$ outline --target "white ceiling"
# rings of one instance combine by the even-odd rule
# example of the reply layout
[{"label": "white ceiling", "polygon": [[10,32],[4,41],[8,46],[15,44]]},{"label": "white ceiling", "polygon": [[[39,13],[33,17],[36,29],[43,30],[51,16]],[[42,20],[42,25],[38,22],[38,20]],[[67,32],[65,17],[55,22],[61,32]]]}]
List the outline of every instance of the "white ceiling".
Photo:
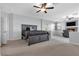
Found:
[{"label": "white ceiling", "polygon": [[34,3],[0,3],[0,8],[4,11],[10,13],[18,14],[21,15],[34,17],[38,18],[42,18],[47,20],[56,21],[63,21],[63,19],[61,19],[62,17],[73,13],[73,12],[77,12],[79,10],[78,7],[79,9],[79,4],[77,3],[54,3],[55,8],[51,10],[46,11],[49,13],[46,14],[42,12],[36,13],[36,8],[33,7]]}]

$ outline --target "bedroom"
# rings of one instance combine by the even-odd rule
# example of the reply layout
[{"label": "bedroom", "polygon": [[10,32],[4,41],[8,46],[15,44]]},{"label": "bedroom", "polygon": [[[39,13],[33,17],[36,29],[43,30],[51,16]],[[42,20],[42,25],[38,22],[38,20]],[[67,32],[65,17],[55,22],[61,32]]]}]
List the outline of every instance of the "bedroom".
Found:
[{"label": "bedroom", "polygon": [[[30,55],[64,55],[62,54],[67,55],[79,55],[79,52],[78,52],[74,54],[75,53],[71,51],[74,51],[70,49],[75,49],[76,49],[76,48],[74,48],[74,45],[70,44],[69,43],[69,38],[64,37],[62,36],[63,34],[62,30],[63,31],[65,27],[64,24],[65,23],[64,20],[66,20],[62,17],[67,16],[78,10],[79,4],[75,3],[52,3],[47,6],[51,6],[49,7],[54,6],[54,9],[45,10],[47,11],[47,13],[40,11],[42,12],[36,13],[39,9],[32,6],[37,4],[35,3],[0,3],[0,14],[1,14],[0,18],[1,24],[0,22],[1,30],[1,39],[2,53],[3,57],[5,55],[12,55],[14,56],[19,55],[17,56],[22,55],[27,55],[25,56]],[[32,25],[30,26],[35,27],[36,25],[36,29],[30,28],[30,32],[31,30],[35,30],[40,31],[38,30],[45,31],[46,32],[42,32],[40,32],[44,34],[42,35],[40,33],[40,37],[47,38],[49,36],[49,37],[50,38],[45,41],[39,43],[39,41],[38,40],[33,43],[37,43],[29,46],[28,45],[28,40],[26,43],[26,40],[22,40],[22,26],[24,24],[26,28],[28,25]],[[64,52],[65,50],[66,47],[67,49],[68,47],[69,51]],[[54,50],[53,51],[51,50],[56,48],[57,49],[57,48],[60,50]],[[38,34],[39,37],[39,34],[37,33],[35,34],[36,31],[34,33],[33,31],[34,35],[36,35]],[[63,49],[64,49],[62,53],[61,52],[61,48]],[[70,50],[70,53],[65,54],[63,53],[69,52]],[[48,36],[47,33],[45,33],[48,32],[49,32],[49,34]],[[78,51],[79,46],[77,46],[77,48]],[[33,39],[30,34],[29,38],[31,37]],[[36,39],[36,37],[38,38],[37,36],[35,36]],[[57,51],[60,53],[55,52]],[[45,34],[46,36],[43,36]],[[60,47],[59,49],[58,47],[59,47]],[[65,11],[67,12],[64,12]]]}]

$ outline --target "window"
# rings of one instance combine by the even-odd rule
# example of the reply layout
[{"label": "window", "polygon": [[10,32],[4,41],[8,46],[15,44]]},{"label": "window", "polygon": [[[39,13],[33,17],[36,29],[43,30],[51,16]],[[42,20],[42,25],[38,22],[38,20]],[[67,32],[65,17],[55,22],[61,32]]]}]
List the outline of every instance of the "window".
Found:
[{"label": "window", "polygon": [[57,29],[60,30],[61,30],[61,23],[58,23],[57,25]]},{"label": "window", "polygon": [[55,30],[55,24],[51,24],[50,26],[50,30],[53,31]]}]

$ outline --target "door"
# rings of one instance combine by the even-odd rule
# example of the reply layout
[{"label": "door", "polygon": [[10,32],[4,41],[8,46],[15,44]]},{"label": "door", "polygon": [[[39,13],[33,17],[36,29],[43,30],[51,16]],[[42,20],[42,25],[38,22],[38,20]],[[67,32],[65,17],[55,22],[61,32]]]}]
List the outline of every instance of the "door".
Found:
[{"label": "door", "polygon": [[2,13],[1,16],[1,44],[7,44],[7,40],[9,39],[9,34],[8,31],[9,33],[8,26],[8,19],[7,15],[8,17],[7,13]]},{"label": "door", "polygon": [[1,45],[1,11],[0,13],[0,47]]}]

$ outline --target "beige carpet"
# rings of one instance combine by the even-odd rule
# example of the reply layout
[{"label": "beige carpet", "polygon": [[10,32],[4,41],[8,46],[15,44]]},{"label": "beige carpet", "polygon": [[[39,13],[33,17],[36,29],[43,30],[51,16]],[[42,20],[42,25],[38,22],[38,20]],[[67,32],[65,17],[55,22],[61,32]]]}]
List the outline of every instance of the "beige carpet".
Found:
[{"label": "beige carpet", "polygon": [[0,48],[0,57],[1,55],[1,46]]},{"label": "beige carpet", "polygon": [[77,45],[68,44],[55,41],[52,40],[52,41],[41,42],[41,43],[30,45],[32,46],[27,46],[27,43],[23,40],[16,40],[14,41],[8,41],[8,44],[2,47],[2,52],[1,50],[2,54],[2,55],[11,56],[79,56],[79,46]]}]

